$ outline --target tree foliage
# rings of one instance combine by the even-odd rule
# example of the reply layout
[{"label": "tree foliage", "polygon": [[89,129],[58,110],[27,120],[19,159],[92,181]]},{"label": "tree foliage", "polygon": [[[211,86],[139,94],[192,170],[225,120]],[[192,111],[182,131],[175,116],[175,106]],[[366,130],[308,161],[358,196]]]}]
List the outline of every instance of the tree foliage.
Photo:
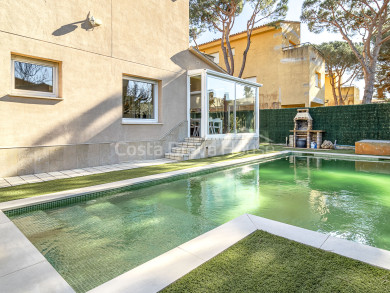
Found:
[{"label": "tree foliage", "polygon": [[[346,42],[338,41],[326,42],[316,46],[317,49],[322,53],[325,60],[326,67],[329,77],[335,105],[343,105],[348,98],[349,90],[347,90],[343,96],[341,88],[346,85],[351,85],[353,81],[361,71],[361,67],[354,53]],[[360,45],[355,44],[356,47],[360,49]]]},{"label": "tree foliage", "polygon": [[241,77],[244,71],[247,56],[250,46],[250,41],[253,29],[257,25],[263,21],[267,20],[269,22],[275,21],[279,19],[284,18],[287,12],[287,6],[288,0],[199,0],[190,0],[190,36],[196,43],[196,38],[199,34],[207,29],[221,34],[221,47],[226,69],[229,74],[233,75],[235,71],[235,65],[230,40],[230,35],[235,23],[236,18],[242,13],[244,5],[249,5],[252,9],[252,13],[247,22],[246,32],[247,36],[247,44],[243,54],[243,59],[238,76]]},{"label": "tree foliage", "polygon": [[[307,23],[310,31],[317,33],[327,30],[330,32],[338,32],[348,44],[356,56],[362,67],[365,83],[365,87],[363,99],[363,103],[371,103],[373,97],[375,77],[379,53],[382,45],[390,39],[386,34],[390,31],[389,0],[305,0],[302,9],[302,13],[301,20]],[[353,39],[358,37],[361,39],[362,47],[360,52],[353,41]]]}]

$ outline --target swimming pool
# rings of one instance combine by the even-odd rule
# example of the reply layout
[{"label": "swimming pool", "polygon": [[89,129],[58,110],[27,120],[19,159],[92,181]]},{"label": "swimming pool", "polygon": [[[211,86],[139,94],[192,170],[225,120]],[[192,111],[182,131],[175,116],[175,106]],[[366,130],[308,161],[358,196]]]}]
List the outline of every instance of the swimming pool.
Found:
[{"label": "swimming pool", "polygon": [[64,278],[78,292],[85,292],[199,235],[243,214],[248,213],[313,230],[323,232],[362,243],[390,250],[390,162],[372,162],[325,159],[307,156],[287,156],[271,161],[243,166],[183,179],[153,185],[56,208],[38,210],[9,216],[12,220]]}]

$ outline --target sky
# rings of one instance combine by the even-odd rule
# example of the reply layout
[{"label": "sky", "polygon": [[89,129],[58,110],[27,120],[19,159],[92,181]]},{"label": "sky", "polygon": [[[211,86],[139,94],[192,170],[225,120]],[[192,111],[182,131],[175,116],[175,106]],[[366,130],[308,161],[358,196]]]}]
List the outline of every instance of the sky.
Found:
[{"label": "sky", "polygon": [[[343,40],[340,34],[330,33],[325,31],[319,34],[311,33],[308,29],[307,25],[301,22],[301,43],[309,42],[313,44],[319,44],[323,42],[336,41],[341,41]],[[289,0],[287,17],[284,19],[292,21],[300,21],[301,10],[304,0]],[[246,22],[249,18],[252,12],[250,6],[246,5],[242,13],[236,20],[236,22],[232,31],[232,34],[245,30],[246,30]],[[197,40],[198,44],[204,43],[210,41],[214,39],[220,38],[221,35],[210,32],[204,32]],[[354,85],[360,88],[360,99],[362,99],[364,88],[364,81],[362,80],[356,81],[355,79]],[[263,22],[266,23],[267,21]]]}]

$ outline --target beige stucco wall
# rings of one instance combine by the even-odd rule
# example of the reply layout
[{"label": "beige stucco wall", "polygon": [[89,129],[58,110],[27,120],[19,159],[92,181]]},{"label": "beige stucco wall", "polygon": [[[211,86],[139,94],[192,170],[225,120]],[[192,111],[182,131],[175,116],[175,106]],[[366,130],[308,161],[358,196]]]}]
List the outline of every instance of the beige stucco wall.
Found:
[{"label": "beige stucco wall", "polygon": [[[0,12],[0,129],[0,177],[50,171],[117,162],[121,160],[118,156],[112,156],[108,146],[118,142],[135,143],[149,141],[163,142],[170,136],[169,140],[181,139],[185,134],[181,129],[186,117],[186,99],[187,95],[186,70],[209,67],[188,51],[188,1],[154,0],[143,1],[133,0],[104,0],[100,1],[84,0],[50,1],[4,0]],[[11,53],[19,54],[58,61],[61,66],[60,90],[62,101],[10,96],[11,82]],[[124,74],[157,80],[159,84],[159,124],[149,125],[125,125],[121,124],[122,112],[122,78]],[[92,29],[86,20],[88,12],[103,21],[102,26]]]},{"label": "beige stucco wall", "polygon": [[[315,71],[319,71],[324,79],[325,71],[325,66],[321,56],[316,53],[309,45],[302,48],[292,48],[283,51],[292,44],[300,44],[300,22],[286,22],[281,24],[280,28],[268,27],[262,27],[254,30],[251,40],[251,45],[248,54],[245,68],[243,78],[256,77],[258,82],[264,84],[260,91],[260,108],[274,108],[304,106],[308,107],[313,106],[311,102],[314,98],[319,98],[323,100],[324,89],[315,90],[313,82]],[[231,45],[235,50],[235,67],[234,76],[238,75],[242,61],[242,54],[246,46],[246,33],[231,36]],[[199,46],[200,50],[206,53],[211,54],[219,52],[219,65],[226,69],[219,41],[215,41]]]}]

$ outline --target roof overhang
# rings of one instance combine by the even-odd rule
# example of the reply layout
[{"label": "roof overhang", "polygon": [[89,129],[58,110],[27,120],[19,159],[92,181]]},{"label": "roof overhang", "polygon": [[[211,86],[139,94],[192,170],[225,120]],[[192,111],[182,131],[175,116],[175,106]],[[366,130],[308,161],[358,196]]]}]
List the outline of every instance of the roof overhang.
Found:
[{"label": "roof overhang", "polygon": [[205,54],[201,52],[195,48],[191,46],[189,49],[189,51],[201,60],[207,64],[215,70],[222,73],[227,73],[224,69],[214,62]]}]

